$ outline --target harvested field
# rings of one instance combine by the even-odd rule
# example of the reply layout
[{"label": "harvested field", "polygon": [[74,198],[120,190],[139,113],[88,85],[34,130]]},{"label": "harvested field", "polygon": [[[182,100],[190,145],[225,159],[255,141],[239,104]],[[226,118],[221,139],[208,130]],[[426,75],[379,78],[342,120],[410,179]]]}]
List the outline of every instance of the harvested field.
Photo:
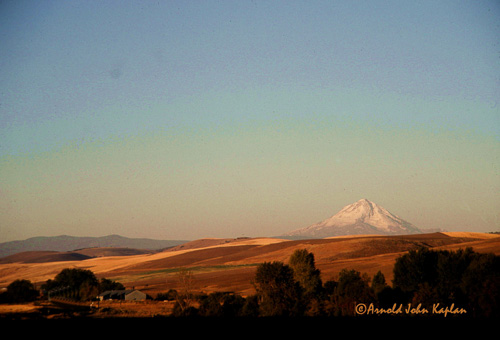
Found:
[{"label": "harvested field", "polygon": [[426,234],[395,236],[364,236],[303,240],[294,241],[268,238],[236,239],[207,239],[190,242],[158,253],[121,256],[105,256],[76,261],[63,261],[39,263],[0,263],[0,288],[5,287],[16,279],[27,279],[39,285],[49,279],[53,279],[62,269],[75,267],[92,270],[98,278],[103,277],[121,282],[126,286],[142,290],[153,297],[158,293],[179,288],[177,276],[179,268],[188,268],[194,276],[194,289],[201,292],[230,291],[244,295],[253,294],[253,287],[251,283],[258,265],[264,262],[279,261],[286,263],[293,252],[298,249],[306,249],[314,254],[317,268],[321,271],[323,281],[335,279],[341,269],[354,269],[372,276],[380,270],[385,276],[388,283],[392,278],[392,269],[396,259],[407,251],[421,247],[455,250],[461,248],[471,247],[477,252],[490,252],[500,255],[500,237],[496,235],[476,233],[434,233]]}]

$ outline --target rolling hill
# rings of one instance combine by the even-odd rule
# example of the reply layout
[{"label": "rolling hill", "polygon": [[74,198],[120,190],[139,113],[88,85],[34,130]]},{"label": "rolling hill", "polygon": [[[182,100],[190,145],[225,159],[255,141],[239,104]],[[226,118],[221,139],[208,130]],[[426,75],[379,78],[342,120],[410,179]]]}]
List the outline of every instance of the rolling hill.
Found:
[{"label": "rolling hill", "polygon": [[17,253],[0,258],[0,263],[39,263],[50,262],[73,261],[81,261],[97,257],[128,256],[153,253],[156,251],[129,248],[107,247],[101,248],[88,248],[72,251],[29,251]]},{"label": "rolling hill", "polygon": [[141,249],[159,250],[175,246],[187,242],[183,240],[159,240],[143,238],[129,238],[117,235],[112,235],[101,237],[79,237],[62,235],[53,237],[35,237],[24,240],[6,242],[0,243],[0,258],[17,253],[29,251],[59,251],[63,252],[86,248],[94,248],[111,247]]},{"label": "rolling hill", "polygon": [[52,279],[64,268],[84,268],[93,271],[97,277],[104,277],[118,281],[127,286],[142,290],[153,296],[157,293],[180,288],[177,274],[180,267],[189,269],[193,274],[194,280],[193,289],[204,292],[223,291],[231,291],[246,295],[254,293],[254,289],[251,283],[258,265],[264,262],[281,261],[286,263],[293,252],[298,249],[306,249],[314,254],[317,268],[321,271],[323,281],[335,279],[343,268],[354,269],[372,276],[380,270],[385,276],[388,283],[392,278],[392,270],[396,259],[407,251],[421,247],[455,250],[461,248],[472,247],[475,251],[490,252],[500,255],[500,235],[477,233],[430,233],[432,234],[351,236],[320,239],[289,240],[272,238],[219,239],[203,239],[194,241],[158,252],[125,256],[106,256],[64,261],[51,261],[49,256],[45,258],[47,262],[21,262],[0,264],[0,288],[5,287],[13,281],[22,278],[40,284]]}]

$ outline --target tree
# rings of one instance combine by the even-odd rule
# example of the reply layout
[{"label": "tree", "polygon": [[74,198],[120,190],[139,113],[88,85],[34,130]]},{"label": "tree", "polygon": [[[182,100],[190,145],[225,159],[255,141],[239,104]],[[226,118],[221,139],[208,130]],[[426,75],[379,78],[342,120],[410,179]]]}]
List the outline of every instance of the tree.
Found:
[{"label": "tree", "polygon": [[368,284],[369,278],[365,275],[362,276],[359,271],[343,269],[339,274],[338,286],[337,284],[335,295],[337,307],[341,315],[354,315],[355,311],[355,307],[357,303],[362,303],[369,304],[372,300],[372,295]]},{"label": "tree", "polygon": [[68,268],[62,270],[53,280],[49,280],[41,287],[48,292],[58,290],[67,294],[71,294],[70,297],[76,300],[85,300],[94,297],[98,292],[99,282],[92,271],[78,268]]},{"label": "tree", "polygon": [[315,262],[313,253],[308,252],[305,248],[301,250],[296,250],[291,256],[289,261],[289,265],[293,271],[293,276],[295,280],[299,283],[303,290],[305,295],[310,297],[311,296],[318,294],[322,287],[322,283],[320,275],[320,271],[315,267]]},{"label": "tree", "polygon": [[77,299],[80,300],[85,301],[94,299],[99,293],[99,285],[94,283],[90,281],[86,281],[82,283],[77,291]]},{"label": "tree", "polygon": [[91,285],[97,286],[99,282],[92,271],[78,268],[71,268],[69,269],[64,269],[56,276],[54,281],[58,283],[58,285],[65,286],[75,287],[79,287],[83,284],[87,282]]},{"label": "tree", "polygon": [[471,248],[454,251],[433,251],[425,249],[410,252],[397,259],[394,268],[394,287],[402,290],[414,302],[438,303],[448,304],[453,303],[467,309],[473,316],[500,316],[500,293],[498,288],[500,284],[500,257],[494,254],[475,253]]},{"label": "tree", "polygon": [[126,288],[121,283],[104,278],[101,278],[101,280],[99,284],[99,291],[102,292],[112,290],[123,290]]},{"label": "tree", "polygon": [[245,303],[244,298],[239,295],[234,294],[226,292],[214,292],[210,294],[201,298],[200,307],[200,315],[214,317],[232,317],[239,316],[242,309]]},{"label": "tree", "polygon": [[170,289],[165,293],[158,293],[155,299],[155,300],[164,301],[172,301],[177,299],[177,295],[178,295],[177,291],[174,289]]},{"label": "tree", "polygon": [[376,297],[382,290],[384,290],[387,286],[385,278],[385,277],[381,271],[379,270],[374,276],[372,280],[371,286],[372,290]]},{"label": "tree", "polygon": [[14,281],[7,286],[7,292],[8,300],[15,303],[26,302],[34,301],[38,295],[38,291],[35,288],[31,281],[23,279],[19,279]]},{"label": "tree", "polygon": [[411,304],[414,306],[420,305],[427,310],[431,310],[433,304],[440,302],[439,295],[437,291],[437,287],[430,286],[428,282],[423,282],[425,283],[420,284],[418,290],[414,292],[412,297]]},{"label": "tree", "polygon": [[183,315],[191,311],[192,304],[193,298],[193,293],[194,279],[193,275],[191,271],[185,268],[181,268],[178,273],[177,276],[180,286],[180,290],[176,296],[177,301],[176,302],[177,309],[179,310],[178,314]]},{"label": "tree", "polygon": [[394,275],[393,286],[399,288],[405,292],[413,292],[418,290],[421,284],[427,283],[431,286],[435,286],[437,282],[437,252],[430,251],[426,248],[422,248],[417,250],[412,250],[397,259],[393,269]]},{"label": "tree", "polygon": [[246,317],[258,317],[259,315],[259,299],[258,295],[249,295],[251,296],[247,296],[241,310],[240,315]]},{"label": "tree", "polygon": [[443,250],[439,251],[436,265],[437,277],[436,290],[439,295],[439,299],[445,303],[463,303],[465,298],[462,286],[463,277],[471,263],[477,255],[471,248],[466,248],[465,250],[461,249],[454,251],[447,251]]},{"label": "tree", "polygon": [[474,315],[486,317],[500,317],[500,256],[493,254],[480,254],[476,253],[474,257],[470,262],[463,274],[461,286],[468,299],[468,307]]},{"label": "tree", "polygon": [[315,266],[315,261],[313,253],[308,252],[305,248],[300,250],[296,250],[290,257],[289,264],[293,271],[294,280],[300,285],[302,292],[302,303],[306,309],[305,314],[309,316],[316,316],[322,313],[322,297],[320,296],[322,292],[322,282],[320,272]]},{"label": "tree", "polygon": [[292,268],[278,261],[273,262],[265,262],[259,265],[256,272],[254,283],[259,299],[259,303],[261,315],[266,316],[295,316],[299,315],[301,311],[300,300],[300,286],[294,281]]}]

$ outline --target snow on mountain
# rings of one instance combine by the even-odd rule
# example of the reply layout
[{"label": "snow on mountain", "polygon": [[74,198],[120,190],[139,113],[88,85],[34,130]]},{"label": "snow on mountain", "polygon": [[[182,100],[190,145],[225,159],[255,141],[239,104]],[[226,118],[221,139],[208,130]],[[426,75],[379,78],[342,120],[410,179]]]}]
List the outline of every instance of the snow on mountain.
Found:
[{"label": "snow on mountain", "polygon": [[349,235],[377,234],[384,235],[414,234],[423,233],[417,227],[393,214],[384,208],[366,199],[362,199],[354,203],[346,206],[333,216],[321,222],[312,225],[308,227],[299,229],[286,234],[283,236],[307,237],[322,238],[327,237]]}]

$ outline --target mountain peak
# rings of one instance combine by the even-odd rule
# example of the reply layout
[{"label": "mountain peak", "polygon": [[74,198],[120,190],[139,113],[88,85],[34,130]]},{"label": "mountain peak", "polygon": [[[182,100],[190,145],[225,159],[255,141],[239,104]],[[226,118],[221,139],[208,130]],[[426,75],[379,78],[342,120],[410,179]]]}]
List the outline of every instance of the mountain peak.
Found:
[{"label": "mountain peak", "polygon": [[346,206],[337,213],[324,221],[314,224],[308,227],[296,230],[286,234],[286,236],[325,237],[347,235],[376,234],[389,235],[422,233],[419,229],[410,223],[389,212],[389,211],[364,197],[356,202]]},{"label": "mountain peak", "polygon": [[352,204],[345,207],[343,208],[348,208],[351,210],[358,210],[369,211],[373,211],[374,207],[379,207],[374,203],[372,202],[367,199],[364,198]]}]

